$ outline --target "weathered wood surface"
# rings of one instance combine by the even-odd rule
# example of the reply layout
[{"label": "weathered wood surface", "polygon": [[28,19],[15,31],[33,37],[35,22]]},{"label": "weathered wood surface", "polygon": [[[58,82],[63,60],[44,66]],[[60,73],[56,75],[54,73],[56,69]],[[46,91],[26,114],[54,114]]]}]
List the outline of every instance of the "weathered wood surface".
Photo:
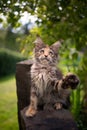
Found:
[{"label": "weathered wood surface", "polygon": [[17,94],[17,101],[18,111],[18,115],[19,129],[22,130],[77,130],[77,127],[75,121],[74,121],[70,112],[66,110],[62,109],[63,110],[49,112],[45,111],[39,111],[35,117],[31,118],[26,118],[24,112],[25,114],[26,106],[30,105],[29,104],[30,90],[31,82],[30,73],[30,69],[33,62],[32,60],[26,60],[28,61],[24,61],[17,63],[16,68],[16,78]]},{"label": "weathered wood surface", "polygon": [[26,108],[22,110],[21,113],[22,122],[23,130],[77,130],[77,128],[76,123],[75,123],[71,114],[68,110],[62,109],[62,110],[46,111],[47,110],[43,111],[39,111],[36,115],[36,116],[32,118],[30,117],[25,117],[25,112],[27,108]]},{"label": "weathered wood surface", "polygon": [[33,62],[32,60],[28,60],[24,61],[17,63],[16,68],[16,79],[17,93],[17,101],[18,111],[18,115],[19,129],[22,130],[22,126],[21,121],[20,111],[25,107],[29,105],[29,98],[30,92],[29,94],[30,90],[30,86],[31,82],[30,77],[30,68]]}]

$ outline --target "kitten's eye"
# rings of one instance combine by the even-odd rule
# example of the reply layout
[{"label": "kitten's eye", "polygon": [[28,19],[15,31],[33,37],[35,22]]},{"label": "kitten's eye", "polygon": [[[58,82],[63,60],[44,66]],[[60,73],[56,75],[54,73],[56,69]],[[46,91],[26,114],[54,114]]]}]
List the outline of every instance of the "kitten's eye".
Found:
[{"label": "kitten's eye", "polygon": [[45,50],[40,50],[40,54],[41,52],[43,55],[44,51]]},{"label": "kitten's eye", "polygon": [[51,51],[48,53],[53,56],[53,52]]}]

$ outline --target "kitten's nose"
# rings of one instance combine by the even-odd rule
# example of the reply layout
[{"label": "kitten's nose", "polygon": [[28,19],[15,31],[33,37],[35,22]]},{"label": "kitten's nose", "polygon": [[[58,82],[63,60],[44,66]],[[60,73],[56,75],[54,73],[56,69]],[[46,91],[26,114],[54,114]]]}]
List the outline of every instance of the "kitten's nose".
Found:
[{"label": "kitten's nose", "polygon": [[47,55],[45,55],[45,58],[47,58]]}]

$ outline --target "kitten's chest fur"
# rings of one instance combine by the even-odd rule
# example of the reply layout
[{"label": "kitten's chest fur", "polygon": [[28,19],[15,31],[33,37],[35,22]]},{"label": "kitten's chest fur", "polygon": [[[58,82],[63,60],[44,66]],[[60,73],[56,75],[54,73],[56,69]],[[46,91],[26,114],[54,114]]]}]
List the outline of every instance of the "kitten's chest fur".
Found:
[{"label": "kitten's chest fur", "polygon": [[54,80],[56,77],[55,70],[56,68],[55,67],[45,66],[40,66],[39,64],[39,66],[35,64],[33,64],[33,66],[31,68],[31,78],[32,82],[36,85],[35,86],[37,89],[41,97],[43,96],[49,87],[50,84],[52,80]]}]

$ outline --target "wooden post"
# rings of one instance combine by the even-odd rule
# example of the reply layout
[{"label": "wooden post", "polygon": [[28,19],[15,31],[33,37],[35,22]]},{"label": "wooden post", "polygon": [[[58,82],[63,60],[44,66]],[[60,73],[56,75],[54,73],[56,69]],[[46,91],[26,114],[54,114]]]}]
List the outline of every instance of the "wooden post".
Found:
[{"label": "wooden post", "polygon": [[18,111],[18,115],[19,129],[22,130],[22,126],[21,119],[20,111],[25,107],[29,105],[29,98],[30,92],[29,94],[30,90],[30,86],[31,82],[30,77],[30,68],[32,64],[33,61],[31,60],[26,60],[28,61],[24,61],[17,63],[16,68],[16,79],[17,93],[17,101]]},{"label": "wooden post", "polygon": [[33,62],[32,60],[26,60],[28,61],[24,61],[17,63],[16,70],[16,78],[17,94],[17,99],[18,113],[19,129],[22,130],[77,130],[77,127],[75,121],[74,121],[72,116],[70,112],[69,111],[64,109],[60,110],[49,111],[43,110],[44,111],[39,111],[35,117],[31,118],[29,118],[25,117],[25,112],[27,108],[28,107],[25,107],[29,105],[30,89],[31,84],[30,71],[31,66]]}]

